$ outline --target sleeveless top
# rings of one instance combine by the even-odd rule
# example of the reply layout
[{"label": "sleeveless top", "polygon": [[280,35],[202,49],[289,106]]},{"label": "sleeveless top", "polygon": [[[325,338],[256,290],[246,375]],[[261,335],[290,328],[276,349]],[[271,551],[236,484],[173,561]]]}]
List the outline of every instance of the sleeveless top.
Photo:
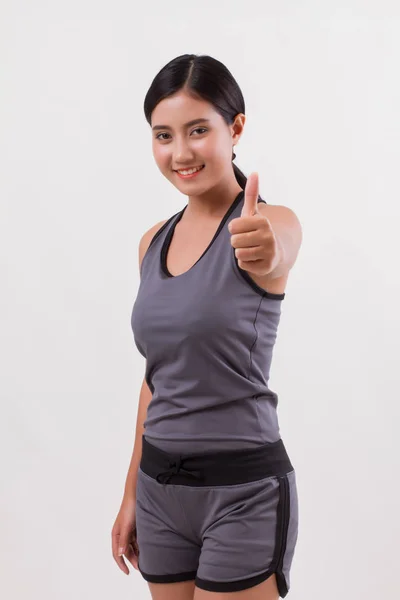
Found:
[{"label": "sleeveless top", "polygon": [[196,263],[186,272],[176,276],[169,274],[166,263],[167,252],[176,226],[187,207],[174,215],[156,232],[142,260],[140,283],[131,316],[131,324],[136,347],[146,360],[145,379],[152,394],[144,424],[144,436],[150,443],[167,452],[185,453],[250,448],[280,439],[277,411],[278,395],[268,387],[270,367],[281,311],[281,302],[286,294],[270,293],[258,286],[246,271],[239,268],[228,226],[230,220],[241,216],[244,200],[243,189],[237,196],[223,218],[211,242]]}]

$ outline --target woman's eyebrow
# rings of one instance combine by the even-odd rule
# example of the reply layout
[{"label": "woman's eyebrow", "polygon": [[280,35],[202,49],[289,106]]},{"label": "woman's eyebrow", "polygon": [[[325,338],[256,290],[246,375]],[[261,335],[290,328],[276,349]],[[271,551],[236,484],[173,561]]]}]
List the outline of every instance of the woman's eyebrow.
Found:
[{"label": "woman's eyebrow", "polygon": [[[184,124],[183,127],[188,127],[199,123],[206,122],[210,122],[210,119],[202,118],[199,118],[192,120]],[[167,125],[156,125],[152,127],[152,130],[165,129],[170,129],[172,128]]]}]

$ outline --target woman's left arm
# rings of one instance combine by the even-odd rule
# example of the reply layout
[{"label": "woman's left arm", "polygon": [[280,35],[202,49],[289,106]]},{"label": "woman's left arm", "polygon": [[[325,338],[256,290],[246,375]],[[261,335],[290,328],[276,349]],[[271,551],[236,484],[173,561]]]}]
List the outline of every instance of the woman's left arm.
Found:
[{"label": "woman's left arm", "polygon": [[270,224],[277,241],[280,252],[280,258],[279,262],[271,272],[266,275],[267,279],[273,279],[281,276],[288,272],[295,264],[302,241],[302,228],[299,219],[293,210],[283,205],[272,205],[259,202],[257,207],[260,213],[266,216]]}]

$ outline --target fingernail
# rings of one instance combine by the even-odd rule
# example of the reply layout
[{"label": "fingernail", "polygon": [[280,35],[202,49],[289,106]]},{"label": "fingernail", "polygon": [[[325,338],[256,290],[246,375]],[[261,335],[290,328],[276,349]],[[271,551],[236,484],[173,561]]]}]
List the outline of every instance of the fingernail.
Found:
[{"label": "fingernail", "polygon": [[118,554],[120,557],[123,553],[123,547],[120,547],[118,553]]}]

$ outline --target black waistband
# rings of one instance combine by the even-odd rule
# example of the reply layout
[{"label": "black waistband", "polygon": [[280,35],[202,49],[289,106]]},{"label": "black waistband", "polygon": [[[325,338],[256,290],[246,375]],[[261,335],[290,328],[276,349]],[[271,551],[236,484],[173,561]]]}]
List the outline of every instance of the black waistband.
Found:
[{"label": "black waistband", "polygon": [[178,485],[201,486],[213,486],[232,485],[259,480],[271,476],[280,476],[294,470],[283,443],[282,439],[253,448],[239,449],[186,454],[168,453],[152,445],[143,434],[142,441],[142,455],[140,465],[142,471],[160,483],[170,483]]}]

